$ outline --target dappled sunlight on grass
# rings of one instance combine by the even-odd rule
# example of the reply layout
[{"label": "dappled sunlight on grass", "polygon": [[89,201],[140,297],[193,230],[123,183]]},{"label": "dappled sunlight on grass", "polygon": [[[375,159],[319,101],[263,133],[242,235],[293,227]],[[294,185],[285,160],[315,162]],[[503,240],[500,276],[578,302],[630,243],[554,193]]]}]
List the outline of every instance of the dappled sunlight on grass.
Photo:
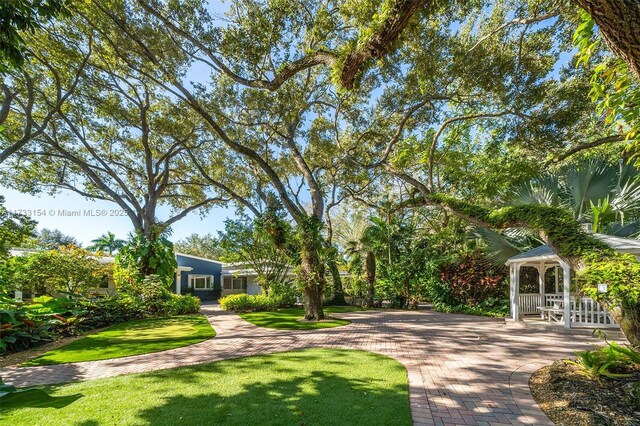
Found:
[{"label": "dappled sunlight on grass", "polygon": [[273,311],[263,311],[238,314],[241,318],[255,325],[268,328],[294,330],[318,329],[335,327],[350,324],[349,320],[334,318],[330,316],[333,313],[344,313],[362,311],[362,308],[343,306],[337,306],[335,307],[325,307],[324,311],[328,318],[326,321],[312,322],[302,321],[304,314],[304,309],[300,308],[290,308],[280,309]]},{"label": "dappled sunlight on grass", "polygon": [[351,425],[389,424],[410,425],[411,421],[406,370],[399,362],[383,356],[363,351],[318,349],[308,349],[277,354],[257,356],[175,369],[41,388],[53,395],[58,396],[82,393],[82,398],[61,409],[41,408],[2,409],[8,424],[17,425],[50,424],[123,424],[186,425],[219,424],[240,425],[255,424],[290,425],[294,424]]},{"label": "dappled sunlight on grass", "polygon": [[200,342],[216,335],[204,315],[190,315],[177,317],[149,319],[118,324],[97,333],[90,335],[48,352],[34,359],[22,364],[22,366],[31,366],[97,360],[108,359],[161,351],[180,347]]}]

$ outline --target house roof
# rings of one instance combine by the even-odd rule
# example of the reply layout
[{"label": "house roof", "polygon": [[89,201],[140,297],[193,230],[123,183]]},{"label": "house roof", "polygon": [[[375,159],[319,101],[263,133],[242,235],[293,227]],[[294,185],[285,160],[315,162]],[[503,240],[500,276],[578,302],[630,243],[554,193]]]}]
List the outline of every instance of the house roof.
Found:
[{"label": "house roof", "polygon": [[[550,261],[560,262],[560,259],[548,245],[543,245],[519,254],[508,259],[507,264],[516,263]],[[640,254],[640,240],[638,240],[596,233],[592,235],[606,244],[616,251],[624,253]]]},{"label": "house roof", "polygon": [[195,259],[218,264],[223,265],[224,263],[220,261],[212,259],[195,256],[179,252],[175,252],[175,255],[178,256]]}]

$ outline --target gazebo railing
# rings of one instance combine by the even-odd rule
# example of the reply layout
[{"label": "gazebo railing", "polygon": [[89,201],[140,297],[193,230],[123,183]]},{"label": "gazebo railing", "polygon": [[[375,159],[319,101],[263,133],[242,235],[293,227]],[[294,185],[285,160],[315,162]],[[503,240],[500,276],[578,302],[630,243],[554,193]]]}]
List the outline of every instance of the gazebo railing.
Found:
[{"label": "gazebo railing", "polygon": [[538,309],[539,306],[545,306],[544,299],[544,295],[539,293],[531,294],[525,294],[527,293],[519,295],[518,305],[520,314],[526,315],[533,314],[539,314],[540,312]]},{"label": "gazebo railing", "polygon": [[572,297],[571,306],[571,321],[573,326],[586,326],[590,327],[594,326],[605,327],[617,327],[616,323],[610,313],[597,302],[592,299],[587,297],[577,299]]},{"label": "gazebo railing", "polygon": [[519,311],[521,315],[540,314],[540,310],[538,308],[542,306],[552,306],[556,303],[562,303],[563,299],[563,294],[548,293],[544,294],[536,293],[525,293],[519,295]]},{"label": "gazebo railing", "polygon": [[[575,294],[571,294],[571,320],[572,326],[581,327],[590,327],[597,326],[602,328],[617,327],[617,325],[611,314],[598,303],[592,299],[587,297],[576,298]],[[563,294],[547,293],[549,294],[529,293],[531,294],[520,294],[518,299],[519,307],[519,311],[521,315],[526,315],[541,314],[539,307],[551,307],[556,306],[561,307],[563,304]]]}]

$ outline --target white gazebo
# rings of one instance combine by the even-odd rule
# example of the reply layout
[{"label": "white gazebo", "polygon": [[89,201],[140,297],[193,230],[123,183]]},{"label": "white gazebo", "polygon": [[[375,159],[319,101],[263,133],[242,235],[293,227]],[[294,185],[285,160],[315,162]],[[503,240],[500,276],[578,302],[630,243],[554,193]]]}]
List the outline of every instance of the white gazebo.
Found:
[{"label": "white gazebo", "polygon": [[[543,245],[510,258],[506,263],[510,268],[510,310],[513,321],[521,321],[522,317],[528,315],[538,315],[541,319],[564,324],[564,328],[581,327],[614,328],[618,327],[610,314],[596,302],[590,298],[571,293],[571,271],[569,265],[560,259],[549,246]],[[601,234],[592,234],[618,252],[633,254],[640,259],[640,240],[631,239]],[[538,271],[539,283],[539,293],[520,293],[521,267],[533,267]],[[554,292],[544,291],[549,283],[545,282],[546,271],[551,268],[556,268],[554,276]]]}]

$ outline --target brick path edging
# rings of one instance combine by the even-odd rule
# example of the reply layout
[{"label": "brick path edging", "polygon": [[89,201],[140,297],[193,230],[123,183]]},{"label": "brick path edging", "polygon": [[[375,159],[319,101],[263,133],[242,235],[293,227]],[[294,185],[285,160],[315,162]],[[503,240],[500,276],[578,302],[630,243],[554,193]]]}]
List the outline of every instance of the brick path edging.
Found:
[{"label": "brick path edging", "polygon": [[509,387],[514,400],[528,420],[531,424],[544,426],[548,425],[553,426],[554,424],[539,407],[532,395],[529,384],[531,376],[539,369],[551,364],[554,361],[548,362],[534,362],[522,365],[511,374],[509,381]]}]

